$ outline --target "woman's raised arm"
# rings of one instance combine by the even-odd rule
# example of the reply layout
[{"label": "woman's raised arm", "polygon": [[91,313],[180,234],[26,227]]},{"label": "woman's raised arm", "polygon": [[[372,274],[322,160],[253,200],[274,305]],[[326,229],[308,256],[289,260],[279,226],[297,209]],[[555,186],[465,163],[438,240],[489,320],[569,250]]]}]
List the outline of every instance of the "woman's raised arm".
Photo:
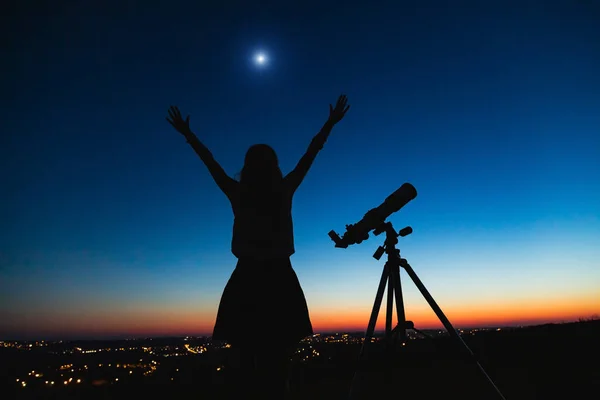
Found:
[{"label": "woman's raised arm", "polygon": [[340,95],[334,108],[330,103],[330,113],[328,119],[319,132],[312,140],[306,152],[301,158],[294,169],[284,178],[286,183],[293,193],[299,187],[315,159],[318,153],[323,147],[334,125],[338,123],[344,116],[350,107],[347,103],[347,99],[346,95]]},{"label": "woman's raised arm", "polygon": [[165,119],[179,132],[183,135],[194,150],[207,167],[214,180],[221,190],[230,198],[238,183],[237,181],[227,175],[223,169],[215,159],[210,151],[197,137],[191,130],[189,124],[189,114],[184,121],[179,110],[176,106],[171,106],[168,111],[169,116]]}]

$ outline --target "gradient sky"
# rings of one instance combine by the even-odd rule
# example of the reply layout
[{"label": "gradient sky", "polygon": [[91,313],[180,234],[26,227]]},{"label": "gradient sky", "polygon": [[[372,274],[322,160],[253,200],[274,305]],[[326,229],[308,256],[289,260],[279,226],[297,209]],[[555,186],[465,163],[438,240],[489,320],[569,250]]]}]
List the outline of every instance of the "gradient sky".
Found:
[{"label": "gradient sky", "polygon": [[[573,320],[600,312],[600,51],[599,2],[587,1],[452,2],[452,7],[426,1],[365,3],[273,2],[259,6],[230,1],[210,6],[172,0],[158,7],[144,1],[60,2],[45,10],[20,1],[3,25],[9,41],[3,52],[2,106],[0,229],[0,338],[98,337],[116,335],[203,334],[211,333],[221,293],[236,263],[230,245],[233,218],[229,203],[192,150],[164,119],[169,105],[174,104],[190,115],[193,129],[231,176],[239,172],[248,146],[262,141],[276,148],[284,174],[292,169],[328,116],[328,105],[345,92],[352,107],[331,136],[296,195],[293,209],[297,253],[291,259],[304,290],[315,331],[366,328],[383,265],[371,257],[384,238],[378,237],[346,249],[337,249],[326,234],[332,229],[341,233],[406,181],[418,189],[418,197],[389,219],[398,229],[411,224],[414,234],[400,241],[400,249],[455,326],[525,324]],[[423,329],[441,325],[407,276],[403,274],[407,316]],[[263,49],[269,55],[269,65],[258,69],[252,62],[253,52]],[[277,314],[265,331],[277,328]]]}]

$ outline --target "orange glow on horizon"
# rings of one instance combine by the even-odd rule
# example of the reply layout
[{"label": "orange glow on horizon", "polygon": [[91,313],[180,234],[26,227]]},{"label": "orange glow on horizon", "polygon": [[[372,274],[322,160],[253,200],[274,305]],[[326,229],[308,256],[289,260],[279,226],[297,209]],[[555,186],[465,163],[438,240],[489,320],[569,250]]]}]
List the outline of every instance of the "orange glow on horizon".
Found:
[{"label": "orange glow on horizon", "polygon": [[[12,321],[11,326],[15,331],[27,329],[32,332],[42,332],[47,335],[62,334],[90,336],[126,335],[130,336],[175,335],[211,335],[217,313],[215,307],[205,308],[189,307],[185,309],[164,307],[159,309],[149,309],[139,306],[133,308],[112,310],[104,312],[93,312],[83,315],[69,312],[35,315]],[[516,299],[496,303],[479,301],[466,304],[439,304],[455,328],[468,327],[523,325],[531,325],[556,322],[568,322],[600,314],[600,300],[590,295],[583,295],[578,298],[549,300],[543,299],[528,300]],[[340,309],[333,308],[315,307],[309,310],[314,332],[335,331],[362,331],[366,329],[371,312],[372,304],[358,308]],[[406,306],[406,318],[414,322],[418,329],[436,329],[442,327],[440,321],[426,303],[416,306]],[[378,317],[376,329],[381,331],[385,326],[385,300]],[[392,323],[396,324],[395,312]]]},{"label": "orange glow on horizon", "polygon": [[[462,327],[475,327],[509,325],[527,325],[567,321],[573,321],[599,314],[600,308],[600,299],[588,297],[568,300],[563,299],[549,300],[539,299],[526,301],[516,300],[509,302],[487,304],[480,302],[467,305],[441,306],[442,310],[455,328]],[[328,331],[353,327],[359,330],[366,329],[371,312],[371,308],[358,311],[350,311],[328,310],[324,312],[315,311],[310,314],[314,330]],[[442,327],[441,323],[431,308],[427,304],[416,307],[405,307],[406,319],[414,322],[416,327],[422,329],[433,329]],[[385,329],[385,303],[381,308],[377,321],[376,330]],[[394,309],[393,324],[397,321]]]}]

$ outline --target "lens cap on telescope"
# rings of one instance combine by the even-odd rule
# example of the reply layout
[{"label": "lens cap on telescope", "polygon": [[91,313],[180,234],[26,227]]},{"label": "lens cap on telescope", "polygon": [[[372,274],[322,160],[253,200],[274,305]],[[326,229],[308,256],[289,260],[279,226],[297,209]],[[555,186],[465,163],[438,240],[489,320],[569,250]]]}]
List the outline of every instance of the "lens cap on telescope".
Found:
[{"label": "lens cap on telescope", "polygon": [[403,237],[404,237],[412,233],[413,231],[412,227],[408,226],[399,231],[398,236]]}]

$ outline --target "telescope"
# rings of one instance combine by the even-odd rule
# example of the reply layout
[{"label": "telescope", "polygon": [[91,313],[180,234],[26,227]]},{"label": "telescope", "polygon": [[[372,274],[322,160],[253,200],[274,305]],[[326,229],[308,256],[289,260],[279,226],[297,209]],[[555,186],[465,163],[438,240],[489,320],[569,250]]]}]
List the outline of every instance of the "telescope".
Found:
[{"label": "telescope", "polygon": [[368,211],[360,221],[354,224],[346,225],[346,231],[341,238],[334,230],[330,231],[329,236],[335,243],[335,247],[340,248],[346,248],[351,245],[361,243],[369,238],[369,232],[378,228],[383,224],[388,216],[399,210],[416,197],[417,193],[413,185],[409,183],[405,183],[393,193],[387,197],[381,205]]},{"label": "telescope", "polygon": [[[335,247],[346,248],[351,245],[360,243],[369,238],[369,232],[373,231],[375,236],[385,233],[385,240],[384,245],[379,247],[373,256],[377,261],[385,252],[387,259],[382,274],[364,339],[359,356],[359,363],[353,379],[350,394],[350,400],[354,400],[359,376],[361,372],[362,360],[366,348],[372,341],[379,312],[382,304],[384,294],[387,290],[387,302],[385,336],[388,347],[386,353],[389,357],[397,339],[401,340],[402,348],[406,346],[408,337],[406,331],[410,329],[420,332],[414,325],[413,321],[407,321],[405,311],[400,279],[400,268],[402,267],[412,280],[448,332],[474,362],[500,400],[506,399],[487,373],[477,358],[453,326],[406,259],[401,257],[400,250],[395,246],[399,243],[398,236],[403,237],[412,233],[412,227],[406,227],[397,232],[390,221],[384,221],[393,213],[399,210],[416,197],[417,193],[415,188],[409,183],[405,183],[386,199],[381,205],[368,211],[360,221],[355,224],[346,225],[346,231],[341,238],[334,230],[330,231],[329,236],[335,243]],[[394,301],[398,324],[392,329]]]}]

